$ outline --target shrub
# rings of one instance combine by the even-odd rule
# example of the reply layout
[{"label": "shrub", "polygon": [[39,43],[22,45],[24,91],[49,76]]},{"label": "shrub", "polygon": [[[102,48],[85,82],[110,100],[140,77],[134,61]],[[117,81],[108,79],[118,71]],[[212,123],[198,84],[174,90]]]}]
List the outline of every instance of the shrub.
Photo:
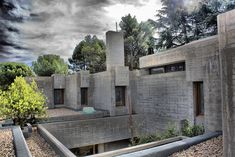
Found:
[{"label": "shrub", "polygon": [[17,75],[18,76],[23,76],[21,77],[29,76],[33,76],[33,73],[30,67],[25,64],[21,63],[10,62],[6,62],[4,63],[0,63],[0,85],[2,89],[7,89],[8,86],[13,82]]},{"label": "shrub", "polygon": [[142,136],[138,137],[134,137],[130,142],[132,146],[143,144],[155,141],[163,140],[169,138],[175,137],[179,135],[179,133],[176,128],[175,125],[173,125],[169,124],[165,132],[158,134],[157,133],[155,134]]},{"label": "shrub", "polygon": [[34,123],[36,118],[40,117],[44,117],[46,114],[46,109],[45,105],[46,99],[44,95],[38,89],[35,81],[34,81],[30,84],[29,85],[23,77],[16,77],[16,78],[13,83],[9,86],[8,90],[4,91],[0,91],[0,117],[8,118],[12,118],[15,124],[22,126],[24,126],[27,122],[32,123]]},{"label": "shrub", "polygon": [[195,125],[191,126],[189,121],[187,120],[185,120],[183,124],[183,126],[181,130],[183,136],[186,136],[191,137],[200,135],[204,133],[204,128],[203,126]]}]

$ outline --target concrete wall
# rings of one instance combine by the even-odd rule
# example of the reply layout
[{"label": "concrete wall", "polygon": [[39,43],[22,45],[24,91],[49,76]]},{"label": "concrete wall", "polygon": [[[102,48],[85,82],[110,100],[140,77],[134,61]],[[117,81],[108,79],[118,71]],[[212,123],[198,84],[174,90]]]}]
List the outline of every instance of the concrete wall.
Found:
[{"label": "concrete wall", "polygon": [[[94,119],[86,120],[73,121],[67,122],[62,122],[43,124],[41,125],[44,127],[54,136],[69,149],[79,147],[105,143],[122,140],[131,138],[131,133],[129,127],[130,123],[129,122],[129,117],[127,116],[119,116],[117,117],[111,117]],[[133,117],[133,125],[137,125],[138,124],[139,125],[133,128],[138,129],[143,128],[140,125],[143,118],[137,115],[136,115],[134,116]],[[135,131],[135,133],[141,133],[141,129],[140,131]]]},{"label": "concrete wall", "polygon": [[[221,103],[221,88],[219,85],[221,81],[220,78],[219,53],[218,40],[218,36],[215,36],[207,38],[201,40],[195,41],[185,46],[185,50],[187,50],[186,57],[186,80],[191,82],[202,81],[204,88],[204,109],[205,109],[203,122],[205,127],[206,131],[215,131],[222,130],[222,126]],[[200,117],[195,117],[195,120],[200,122],[202,117],[198,116]]]},{"label": "concrete wall", "polygon": [[28,82],[32,82],[30,81],[35,80],[37,84],[39,89],[42,90],[45,95],[46,95],[47,99],[47,104],[48,108],[54,108],[54,81],[52,77],[26,77],[26,79]]},{"label": "concrete wall", "polygon": [[[148,82],[149,77],[146,77],[148,70],[145,70],[150,67],[155,67],[163,65],[171,64],[177,62],[185,61],[186,65],[186,70],[185,74],[182,78],[184,82],[182,86],[182,90],[185,90],[183,86],[190,84],[191,88],[186,91],[191,94],[186,96],[191,105],[185,106],[184,110],[188,110],[194,117],[193,119],[189,117],[195,124],[204,124],[206,131],[216,131],[222,129],[221,102],[221,89],[219,85],[220,83],[219,57],[218,36],[215,36],[207,38],[192,42],[183,46],[160,53],[147,56],[140,58],[140,66],[143,68],[142,73],[144,70],[146,71],[139,76],[142,76],[142,79],[147,79],[143,86]],[[195,107],[193,104],[193,87],[192,89],[193,82],[197,82],[202,80],[204,87],[204,107],[205,109],[204,116],[196,116],[195,111]],[[150,90],[146,87],[143,92],[149,91],[149,97],[145,98],[142,94],[142,90],[138,90],[140,96],[136,96],[141,100],[144,99],[148,100],[152,100],[152,102],[148,102],[153,105],[156,101],[160,101],[154,99],[152,94],[157,93],[153,89],[150,93]],[[164,91],[168,87],[164,86],[162,82],[155,82],[148,86],[149,88],[153,88]],[[162,99],[171,100],[173,95],[166,95],[162,94]],[[159,74],[164,82],[164,80],[168,80],[168,74]],[[176,96],[180,99],[184,99],[186,97],[183,95]],[[171,78],[178,77],[177,73],[173,73]],[[138,89],[139,87],[138,82],[136,85]],[[173,104],[177,105],[177,101]],[[162,104],[167,104],[167,100],[166,102]],[[150,82],[155,79],[154,77]],[[134,103],[138,105],[138,102]]]},{"label": "concrete wall", "polygon": [[218,16],[218,27],[219,43],[220,55],[221,77],[222,83],[221,81],[222,93],[221,91],[222,97],[222,101],[223,121],[223,147],[224,153],[223,155],[227,157],[231,157],[235,156],[235,129],[234,131],[235,125],[235,71],[235,18],[235,10],[233,10],[226,13],[222,14]]},{"label": "concrete wall", "polygon": [[[90,86],[90,93],[89,97],[90,105],[98,109],[107,110],[109,111],[111,116],[124,115],[128,114],[128,101],[129,85],[129,72],[127,73],[122,73],[119,71],[123,71],[125,72],[126,68],[122,67],[125,70],[121,70],[121,67],[120,67],[117,73],[115,70],[115,68],[108,71],[103,72],[94,74],[91,75]],[[121,85],[126,87],[126,105],[124,106],[118,106],[117,108],[115,101],[115,86],[119,86]],[[118,77],[114,75],[118,73]]]},{"label": "concrete wall", "polygon": [[74,109],[79,109],[81,108],[80,95],[80,87],[78,85],[79,80],[78,79],[78,75],[77,73],[75,74],[66,76],[66,80],[65,82],[66,86],[65,91],[65,103],[66,107]]},{"label": "concrete wall", "polygon": [[98,109],[109,110],[110,112],[111,108],[111,99],[112,95],[111,82],[112,78],[111,73],[110,71],[104,71],[106,72],[95,73],[97,74],[92,74],[90,78],[91,78],[90,83],[90,93],[89,97],[90,101],[90,105]]},{"label": "concrete wall", "polygon": [[193,123],[193,112],[192,89],[192,84],[186,81],[186,76],[185,72],[174,72],[172,73],[140,76],[136,84],[137,91],[137,95],[135,97],[135,105],[132,107],[135,113],[145,114],[147,122],[147,132],[164,131],[169,123],[175,123],[178,128],[182,119],[188,119]]}]

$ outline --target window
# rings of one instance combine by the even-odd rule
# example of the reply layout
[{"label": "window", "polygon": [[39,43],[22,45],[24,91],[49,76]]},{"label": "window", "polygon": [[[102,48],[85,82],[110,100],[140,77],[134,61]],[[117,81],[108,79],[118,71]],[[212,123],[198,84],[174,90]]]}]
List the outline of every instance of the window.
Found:
[{"label": "window", "polygon": [[116,106],[125,106],[125,86],[118,86],[116,87],[115,88],[115,92],[116,102]]},{"label": "window", "polygon": [[204,115],[204,97],[203,86],[203,82],[195,82],[193,83],[194,97],[194,102],[195,106],[196,116],[203,115]]},{"label": "window", "polygon": [[178,63],[166,65],[157,67],[150,68],[149,71],[150,74],[155,74],[166,73],[180,71],[185,71],[185,62],[180,62],[182,63]]},{"label": "window", "polygon": [[88,88],[81,88],[81,105],[88,105]]},{"label": "window", "polygon": [[64,104],[64,89],[54,89],[54,102],[55,106],[57,104]]}]

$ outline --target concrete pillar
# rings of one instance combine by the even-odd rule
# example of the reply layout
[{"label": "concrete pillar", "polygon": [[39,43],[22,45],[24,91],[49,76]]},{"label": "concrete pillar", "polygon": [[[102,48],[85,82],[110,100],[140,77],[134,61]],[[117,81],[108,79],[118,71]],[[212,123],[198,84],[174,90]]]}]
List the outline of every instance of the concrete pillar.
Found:
[{"label": "concrete pillar", "polygon": [[124,46],[123,33],[121,32],[108,31],[106,34],[106,45],[107,49],[106,60],[107,70],[111,69],[111,67],[122,66],[124,66]]},{"label": "concrete pillar", "polygon": [[104,144],[98,144],[98,153],[103,153],[105,151],[104,148]]},{"label": "concrete pillar", "polygon": [[223,132],[223,156],[230,157],[234,157],[235,155],[235,10],[234,10],[227,12],[218,16],[218,29],[219,43],[220,59],[221,81],[222,108],[222,112]]}]

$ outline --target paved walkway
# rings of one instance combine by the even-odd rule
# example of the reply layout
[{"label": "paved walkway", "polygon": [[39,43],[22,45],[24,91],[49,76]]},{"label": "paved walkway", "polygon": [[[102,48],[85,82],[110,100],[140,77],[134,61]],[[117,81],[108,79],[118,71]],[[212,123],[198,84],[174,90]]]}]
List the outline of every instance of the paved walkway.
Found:
[{"label": "paved walkway", "polygon": [[76,115],[80,115],[83,113],[80,111],[75,111],[70,109],[64,108],[58,108],[56,109],[49,109],[47,112],[49,117],[60,117],[67,116]]}]

